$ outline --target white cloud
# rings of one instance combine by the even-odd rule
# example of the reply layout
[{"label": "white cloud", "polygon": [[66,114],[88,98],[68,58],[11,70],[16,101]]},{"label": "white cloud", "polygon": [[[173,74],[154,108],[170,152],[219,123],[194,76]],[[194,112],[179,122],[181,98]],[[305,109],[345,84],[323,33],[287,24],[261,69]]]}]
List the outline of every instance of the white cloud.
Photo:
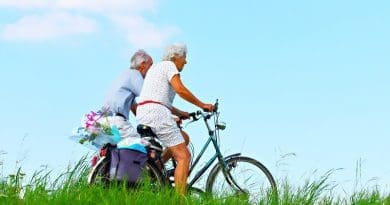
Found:
[{"label": "white cloud", "polygon": [[162,46],[169,37],[180,33],[180,29],[176,27],[172,26],[162,27],[161,28],[154,24],[145,20],[145,19],[139,16],[121,16],[115,15],[117,16],[111,16],[111,20],[117,24],[123,30],[126,37],[129,42],[137,47],[158,47]]},{"label": "white cloud", "polygon": [[[156,12],[158,4],[160,0],[0,0],[0,8],[8,8],[21,9],[27,14],[16,22],[5,25],[0,25],[0,35],[5,40],[17,40],[42,41],[76,34],[97,32],[98,18],[107,18],[124,33],[123,37],[127,39],[130,44],[139,47],[160,47],[168,38],[179,33],[181,30],[174,26],[160,26],[143,18],[142,15],[145,12]],[[30,15],[38,11],[41,15]],[[74,15],[76,13],[83,15]]]},{"label": "white cloud", "polygon": [[0,0],[0,7],[5,7],[23,9],[31,9],[42,8],[46,8],[50,7],[56,3],[56,1],[48,0]]},{"label": "white cloud", "polygon": [[2,34],[2,38],[6,40],[17,41],[17,40],[28,41],[40,41],[54,39],[60,37],[77,34],[84,33],[91,33],[96,31],[98,27],[94,20],[89,19],[82,16],[73,15],[63,12],[58,13],[50,13],[43,15],[37,15],[25,16],[15,23],[6,25],[3,30]]},{"label": "white cloud", "polygon": [[157,8],[158,0],[0,0],[0,8],[3,7],[13,8],[20,9],[31,9],[29,10],[38,9],[62,9],[77,10],[81,10],[89,12],[104,13],[110,12],[121,13],[133,13],[145,11],[151,11]]},{"label": "white cloud", "polygon": [[128,13],[132,14],[144,11],[152,11],[156,8],[157,4],[157,0],[58,0],[57,7],[61,9],[73,9],[86,11],[99,13],[103,14],[112,13]]}]

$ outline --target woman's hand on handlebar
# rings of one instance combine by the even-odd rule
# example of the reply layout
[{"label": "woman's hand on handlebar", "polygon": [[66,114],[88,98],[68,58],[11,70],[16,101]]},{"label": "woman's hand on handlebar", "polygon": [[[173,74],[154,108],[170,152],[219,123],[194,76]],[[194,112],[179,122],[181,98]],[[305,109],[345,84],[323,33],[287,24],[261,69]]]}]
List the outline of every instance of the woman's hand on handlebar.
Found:
[{"label": "woman's hand on handlebar", "polygon": [[214,110],[214,105],[212,104],[203,104],[201,108],[205,111],[208,112],[213,112]]}]

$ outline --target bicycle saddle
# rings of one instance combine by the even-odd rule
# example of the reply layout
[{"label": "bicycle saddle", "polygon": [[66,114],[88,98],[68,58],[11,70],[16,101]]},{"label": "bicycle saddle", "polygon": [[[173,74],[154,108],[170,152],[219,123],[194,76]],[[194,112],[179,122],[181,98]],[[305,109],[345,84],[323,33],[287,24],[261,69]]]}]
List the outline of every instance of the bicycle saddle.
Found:
[{"label": "bicycle saddle", "polygon": [[137,131],[141,136],[142,137],[157,137],[157,135],[152,131],[151,127],[148,126],[143,124],[139,124],[137,127]]}]

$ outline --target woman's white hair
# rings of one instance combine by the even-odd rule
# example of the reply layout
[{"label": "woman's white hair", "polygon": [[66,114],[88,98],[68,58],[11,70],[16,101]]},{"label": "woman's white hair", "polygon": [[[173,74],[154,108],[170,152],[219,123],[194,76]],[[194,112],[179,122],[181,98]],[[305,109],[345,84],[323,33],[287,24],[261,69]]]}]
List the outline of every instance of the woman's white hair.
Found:
[{"label": "woman's white hair", "polygon": [[162,60],[165,61],[169,61],[173,58],[171,57],[177,56],[181,57],[185,56],[187,52],[187,48],[185,44],[177,43],[167,46],[164,52]]},{"label": "woman's white hair", "polygon": [[146,62],[151,58],[149,54],[148,54],[143,50],[141,49],[134,53],[135,54],[131,57],[130,64],[130,69],[137,69],[141,63]]}]

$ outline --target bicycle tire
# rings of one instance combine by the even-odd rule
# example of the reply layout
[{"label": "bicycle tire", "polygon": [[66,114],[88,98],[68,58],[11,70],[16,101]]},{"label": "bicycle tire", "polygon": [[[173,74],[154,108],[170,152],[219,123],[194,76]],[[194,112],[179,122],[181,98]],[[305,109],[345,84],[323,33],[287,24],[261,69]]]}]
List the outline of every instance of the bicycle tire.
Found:
[{"label": "bicycle tire", "polygon": [[[111,183],[109,171],[110,167],[110,161],[108,158],[104,157],[92,168],[90,175],[89,173],[88,182],[88,184],[93,185],[100,185],[104,187],[108,187]],[[161,187],[166,184],[166,180],[162,175],[158,168],[153,164],[147,161],[145,165],[141,174],[141,176],[142,176],[137,184],[145,186],[145,185],[149,186],[154,189],[160,187]]]},{"label": "bicycle tire", "polygon": [[154,163],[147,161],[142,172],[141,176],[143,176],[140,181],[139,184],[143,184],[144,187],[149,187],[154,191],[160,189],[166,185],[169,184],[168,179],[164,177],[163,176],[162,172],[157,167]]},{"label": "bicycle tire", "polygon": [[221,164],[217,164],[211,171],[207,180],[206,185],[206,192],[210,193],[214,196],[221,197],[235,195],[244,195],[250,202],[254,203],[258,203],[261,198],[268,195],[266,194],[271,194],[272,197],[277,196],[277,189],[275,181],[271,173],[263,164],[256,160],[248,157],[240,156],[230,158],[226,159],[225,162],[229,170],[230,175],[240,188],[240,189],[244,191],[240,191],[232,185],[229,182],[225,177],[224,173],[223,173]]},{"label": "bicycle tire", "polygon": [[91,185],[97,185],[108,186],[110,181],[109,173],[110,163],[109,159],[106,157],[102,157],[91,170],[91,171],[88,177],[88,184]]},{"label": "bicycle tire", "polygon": [[195,187],[187,187],[187,194],[195,198],[201,198],[206,196],[206,191],[205,193],[202,189]]}]

